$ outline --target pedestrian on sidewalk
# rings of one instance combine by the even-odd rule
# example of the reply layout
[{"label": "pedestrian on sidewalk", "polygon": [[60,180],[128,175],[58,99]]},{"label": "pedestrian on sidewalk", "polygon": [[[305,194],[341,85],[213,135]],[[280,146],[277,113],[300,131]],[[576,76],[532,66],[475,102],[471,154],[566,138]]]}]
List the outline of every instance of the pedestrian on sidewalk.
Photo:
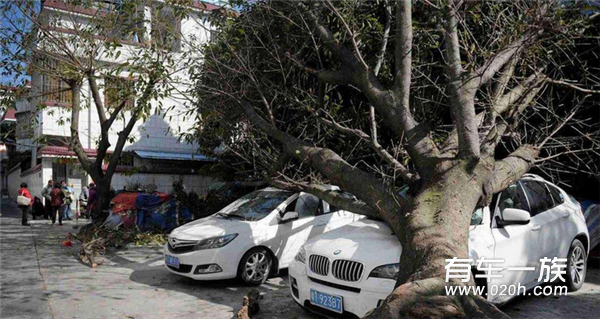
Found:
[{"label": "pedestrian on sidewalk", "polygon": [[48,183],[43,189],[41,194],[44,200],[45,210],[44,217],[45,219],[49,219],[52,213],[51,197],[50,195],[54,187],[54,183],[53,180],[49,180]]},{"label": "pedestrian on sidewalk", "polygon": [[63,202],[61,208],[62,218],[65,220],[70,220],[70,216],[69,216],[71,208],[72,199],[70,190],[65,180],[61,181],[61,189],[64,195],[63,198]]},{"label": "pedestrian on sidewalk", "polygon": [[89,196],[89,192],[88,187],[84,185],[80,194],[79,199],[79,203],[81,215],[81,217],[87,218],[87,207]]},{"label": "pedestrian on sidewalk", "polygon": [[[31,207],[33,203],[32,197],[27,187],[28,187],[26,183],[24,182],[20,184],[20,188],[18,191],[19,196],[17,199],[18,205],[19,207],[22,211],[22,225],[25,226],[30,226],[27,221],[28,216],[27,216],[31,209]],[[25,199],[22,198],[27,198]]]},{"label": "pedestrian on sidewalk", "polygon": [[34,220],[35,220],[37,215],[41,218],[43,218],[46,213],[46,211],[41,199],[40,197],[35,196],[33,202],[32,210],[31,212],[33,221]]},{"label": "pedestrian on sidewalk", "polygon": [[60,226],[62,226],[62,213],[61,208],[63,204],[64,193],[63,192],[61,188],[61,185],[57,183],[54,187],[51,192],[51,201],[50,203],[52,211],[51,216],[52,220],[52,224],[54,225],[56,220],[56,216],[58,215],[59,223]]},{"label": "pedestrian on sidewalk", "polygon": [[97,193],[97,189],[95,183],[90,183],[89,186],[89,194],[88,199],[87,210],[89,218],[92,218],[93,209],[96,204],[98,197]]}]

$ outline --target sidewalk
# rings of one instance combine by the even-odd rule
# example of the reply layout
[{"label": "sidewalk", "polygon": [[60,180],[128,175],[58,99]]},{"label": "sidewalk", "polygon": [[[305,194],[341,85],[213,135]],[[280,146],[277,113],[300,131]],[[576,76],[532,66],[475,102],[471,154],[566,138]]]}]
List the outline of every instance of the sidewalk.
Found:
[{"label": "sidewalk", "polygon": [[6,200],[2,204],[2,215],[0,227],[0,249],[2,253],[0,257],[0,305],[0,318],[53,318],[45,284],[39,262],[39,256],[36,241],[43,240],[37,227],[21,227],[20,212],[15,202]]},{"label": "sidewalk", "polygon": [[[200,282],[172,274],[164,269],[162,247],[132,247],[109,254],[105,263],[94,269],[78,261],[78,247],[63,247],[61,243],[69,232],[77,232],[73,228],[74,221],[67,221],[63,227],[49,225],[50,221],[30,221],[32,227],[20,227],[20,216],[17,206],[3,206],[0,228],[1,251],[0,276],[1,289],[0,318],[109,318],[148,319],[159,318],[196,319],[200,318],[221,319],[230,319],[241,306],[243,296],[251,289],[234,280],[210,282]],[[260,318],[310,318],[290,299],[287,281],[281,278],[273,278],[259,288],[265,297],[261,306]]]}]

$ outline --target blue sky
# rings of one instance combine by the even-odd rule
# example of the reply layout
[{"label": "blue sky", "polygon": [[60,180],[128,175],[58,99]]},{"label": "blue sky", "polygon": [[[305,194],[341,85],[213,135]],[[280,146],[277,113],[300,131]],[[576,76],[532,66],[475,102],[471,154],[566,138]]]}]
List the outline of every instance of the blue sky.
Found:
[{"label": "blue sky", "polygon": [[[14,9],[10,2],[1,3],[2,7],[2,11],[0,25],[0,31],[1,29],[0,37],[4,37],[8,34],[14,34],[16,31],[13,24],[15,24],[23,29],[29,28],[24,21],[22,12]],[[0,85],[9,85],[14,86],[23,83],[29,79],[29,76],[24,76],[22,75],[15,79],[15,74],[6,75],[7,69],[3,61],[10,60],[10,55],[6,54],[5,49],[15,53],[19,48],[18,44],[9,44],[8,47],[4,48],[0,51]]]}]

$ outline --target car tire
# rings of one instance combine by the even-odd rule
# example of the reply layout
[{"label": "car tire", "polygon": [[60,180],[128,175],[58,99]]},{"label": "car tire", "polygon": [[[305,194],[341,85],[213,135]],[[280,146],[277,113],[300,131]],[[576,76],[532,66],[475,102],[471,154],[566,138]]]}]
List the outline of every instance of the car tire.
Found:
[{"label": "car tire", "polygon": [[567,260],[566,278],[566,285],[569,291],[573,292],[578,290],[582,287],[585,280],[586,273],[587,269],[587,253],[585,247],[580,240],[576,239],[572,243],[569,252]]},{"label": "car tire", "polygon": [[273,263],[273,259],[269,251],[265,248],[257,247],[246,252],[240,261],[238,268],[238,276],[246,285],[253,286],[257,286],[263,284],[269,277]]}]

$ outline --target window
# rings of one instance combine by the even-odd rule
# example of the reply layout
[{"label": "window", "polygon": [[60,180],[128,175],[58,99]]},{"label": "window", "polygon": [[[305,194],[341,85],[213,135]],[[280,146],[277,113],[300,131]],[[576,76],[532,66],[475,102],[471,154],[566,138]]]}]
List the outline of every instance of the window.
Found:
[{"label": "window", "polygon": [[134,107],[134,81],[122,78],[110,77],[105,79],[105,83],[104,94],[105,106],[109,109],[114,109],[117,107],[125,100],[125,109],[130,109]]},{"label": "window", "polygon": [[123,154],[122,154],[118,161],[117,166],[129,167],[133,167],[134,165],[134,157],[132,153],[125,153]]},{"label": "window", "polygon": [[520,210],[530,211],[526,196],[520,183],[518,182],[506,188],[501,194],[498,205],[498,209],[502,218],[503,218],[502,214],[505,208],[509,208],[522,209]]},{"label": "window", "polygon": [[299,219],[309,217],[320,215],[322,211],[320,208],[320,199],[313,195],[305,193],[301,193],[299,197],[296,202],[295,209],[299,216]]},{"label": "window", "polygon": [[547,184],[546,185],[549,190],[554,202],[554,206],[557,206],[562,204],[565,200],[563,195],[561,191],[557,188],[551,185]]},{"label": "window", "polygon": [[163,5],[153,8],[151,25],[152,31],[152,42],[164,49],[169,49],[173,51],[179,51],[181,46],[181,21],[176,15],[172,8]]},{"label": "window", "polygon": [[471,221],[470,225],[472,226],[479,225],[483,222],[484,212],[483,208],[480,207],[475,210],[471,217]]},{"label": "window", "polygon": [[244,220],[253,221],[260,220],[267,216],[276,208],[288,198],[292,195],[292,193],[283,191],[255,191],[237,200],[219,212],[222,214],[226,214],[229,218],[236,218]]},{"label": "window", "polygon": [[58,63],[54,60],[43,59],[45,60],[40,60],[40,69],[42,69],[41,82],[42,91],[41,93],[43,101],[66,105],[71,105],[72,99],[72,92],[68,84],[59,78],[57,74],[59,67]]},{"label": "window", "polygon": [[209,43],[216,43],[218,38],[217,37],[217,31],[213,30],[208,31],[209,33]]},{"label": "window", "polygon": [[552,198],[547,188],[544,183],[537,182],[537,181],[526,180],[521,182],[522,183],[527,192],[527,196],[529,200],[531,208],[531,215],[532,217],[549,209],[553,207],[554,205]]}]

